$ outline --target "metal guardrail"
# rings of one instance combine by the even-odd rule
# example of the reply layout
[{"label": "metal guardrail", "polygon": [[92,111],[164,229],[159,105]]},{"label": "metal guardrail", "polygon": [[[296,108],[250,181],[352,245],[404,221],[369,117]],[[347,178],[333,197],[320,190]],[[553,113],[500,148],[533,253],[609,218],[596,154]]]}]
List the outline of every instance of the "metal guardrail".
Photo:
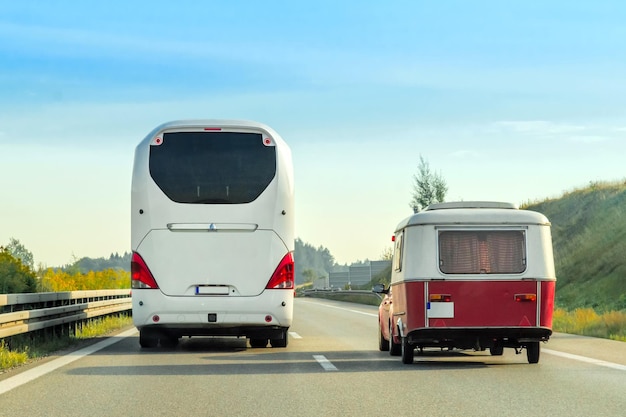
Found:
[{"label": "metal guardrail", "polygon": [[132,310],[131,289],[123,290],[103,290],[41,293],[9,294],[0,295],[0,338],[16,335],[72,323],[95,317]]},{"label": "metal guardrail", "polygon": [[366,290],[339,290],[317,289],[310,289],[308,290],[304,290],[300,295],[304,297],[321,298],[341,301],[356,302],[361,302],[372,305],[378,305],[382,298],[379,294]]}]

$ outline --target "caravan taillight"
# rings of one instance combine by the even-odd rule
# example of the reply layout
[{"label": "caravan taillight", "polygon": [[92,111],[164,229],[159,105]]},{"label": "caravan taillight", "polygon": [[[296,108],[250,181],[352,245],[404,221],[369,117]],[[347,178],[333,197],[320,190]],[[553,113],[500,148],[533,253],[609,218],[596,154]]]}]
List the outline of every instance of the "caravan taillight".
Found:
[{"label": "caravan taillight", "polygon": [[291,251],[285,255],[276,269],[273,274],[266,287],[266,289],[294,289],[294,260]]},{"label": "caravan taillight", "polygon": [[133,251],[131,262],[131,288],[138,289],[157,289],[159,288],[152,274],[145,263],[141,256],[137,253]]},{"label": "caravan taillight", "polygon": [[516,294],[515,293],[514,298],[516,302],[532,302],[536,301],[537,297],[536,294]]}]

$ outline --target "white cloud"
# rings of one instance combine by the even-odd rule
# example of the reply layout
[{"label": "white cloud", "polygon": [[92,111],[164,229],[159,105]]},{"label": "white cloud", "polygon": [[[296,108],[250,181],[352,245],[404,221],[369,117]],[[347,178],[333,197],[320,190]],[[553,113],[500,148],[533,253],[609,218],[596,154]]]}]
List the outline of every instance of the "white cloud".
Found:
[{"label": "white cloud", "polygon": [[529,120],[527,121],[500,121],[493,123],[489,130],[494,133],[515,134],[523,138],[533,137],[534,138],[549,139],[581,143],[592,144],[608,141],[615,137],[615,133],[625,128],[617,128],[610,126],[572,124],[555,122],[543,120]]}]

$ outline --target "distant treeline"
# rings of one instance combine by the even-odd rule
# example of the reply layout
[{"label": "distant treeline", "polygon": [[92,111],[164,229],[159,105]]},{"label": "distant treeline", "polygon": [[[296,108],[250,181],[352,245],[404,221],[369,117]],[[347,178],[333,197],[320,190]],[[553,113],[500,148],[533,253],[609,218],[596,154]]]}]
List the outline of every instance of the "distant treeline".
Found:
[{"label": "distant treeline", "polygon": [[125,252],[122,256],[117,253],[111,254],[108,259],[103,257],[97,258],[83,257],[73,262],[73,263],[60,268],[64,271],[69,272],[76,272],[87,273],[90,271],[103,271],[109,269],[130,271],[131,257],[131,252]]}]

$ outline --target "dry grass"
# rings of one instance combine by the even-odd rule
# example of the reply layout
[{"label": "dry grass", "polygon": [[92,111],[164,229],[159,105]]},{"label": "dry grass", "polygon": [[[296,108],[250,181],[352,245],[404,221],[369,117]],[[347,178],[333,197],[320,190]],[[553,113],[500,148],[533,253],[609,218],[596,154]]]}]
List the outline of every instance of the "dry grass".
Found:
[{"label": "dry grass", "polygon": [[590,308],[580,308],[573,311],[568,311],[561,309],[555,309],[553,317],[553,328],[555,331],[610,339],[615,340],[626,341],[626,312],[620,311],[612,311],[600,314]]},{"label": "dry grass", "polygon": [[59,336],[47,339],[39,338],[31,338],[28,334],[15,336],[14,335],[10,349],[4,340],[0,341],[0,371],[10,369],[24,364],[33,359],[47,356],[54,352],[68,347],[74,345],[77,341],[106,335],[116,330],[126,327],[132,323],[132,317],[124,314],[119,316],[108,316],[103,318],[95,319],[86,323],[73,334],[68,336]]},{"label": "dry grass", "polygon": [[25,364],[29,358],[28,351],[14,352],[8,349],[3,340],[0,344],[0,370],[10,369],[11,368]]}]

